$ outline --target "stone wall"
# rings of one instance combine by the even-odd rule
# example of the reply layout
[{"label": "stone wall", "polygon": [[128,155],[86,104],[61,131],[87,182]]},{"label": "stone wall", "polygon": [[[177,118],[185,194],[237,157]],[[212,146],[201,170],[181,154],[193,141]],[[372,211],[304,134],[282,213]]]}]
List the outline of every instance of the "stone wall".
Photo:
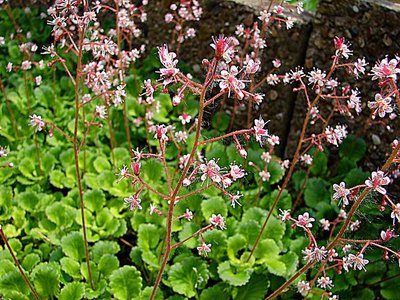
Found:
[{"label": "stone wall", "polygon": [[[267,69],[271,67],[271,61],[276,57],[283,61],[282,71],[286,71],[298,65],[303,66],[309,71],[313,66],[326,69],[330,63],[330,58],[334,51],[333,40],[334,36],[343,36],[352,43],[355,57],[364,56],[370,63],[383,58],[384,54],[393,55],[400,52],[400,5],[389,1],[375,0],[321,0],[315,16],[307,13],[296,19],[295,27],[289,31],[273,28],[267,40],[268,46],[263,53],[262,63]],[[198,25],[198,37],[194,40],[184,43],[180,52],[180,58],[192,65],[200,78],[202,73],[200,63],[203,58],[212,56],[212,50],[209,46],[212,37],[223,33],[230,36],[235,30],[235,26],[242,23],[248,26],[257,19],[259,0],[237,0],[233,1],[203,0],[204,15]],[[266,100],[262,107],[254,110],[254,117],[262,116],[271,120],[269,127],[271,132],[281,137],[280,154],[284,157],[289,157],[294,153],[306,108],[304,99],[293,92],[290,86],[280,85],[276,87],[263,86]],[[378,125],[374,129],[375,133],[365,135],[369,145],[367,166],[374,170],[384,158],[384,154],[393,138],[400,135],[399,119],[393,125],[394,131],[388,132]],[[148,29],[146,39],[150,47],[169,41],[170,35],[167,25],[158,22],[167,11],[170,1],[164,0],[160,6],[160,1],[150,1]],[[371,87],[371,82],[367,76],[364,80],[358,81],[356,85],[362,93],[364,108],[368,100],[372,98],[378,87]],[[369,116],[368,107],[361,118],[357,118],[357,122],[350,122],[350,130],[358,133]],[[236,119],[238,128],[246,126],[246,114],[244,106]],[[325,103],[320,107],[320,111],[326,111],[331,103]],[[232,109],[228,106],[226,113],[230,113]],[[340,122],[340,116],[333,121]],[[321,128],[315,128],[316,133]]]}]

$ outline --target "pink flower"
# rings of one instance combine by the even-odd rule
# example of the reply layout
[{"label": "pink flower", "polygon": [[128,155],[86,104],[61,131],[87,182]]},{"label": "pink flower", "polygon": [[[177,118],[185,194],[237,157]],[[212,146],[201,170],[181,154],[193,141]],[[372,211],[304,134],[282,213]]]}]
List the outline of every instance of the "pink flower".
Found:
[{"label": "pink flower", "polygon": [[41,130],[45,127],[45,123],[42,119],[41,116],[34,114],[30,116],[30,122],[31,126],[35,128],[36,126],[36,131],[43,131]]},{"label": "pink flower", "polygon": [[0,157],[6,157],[8,155],[7,151],[4,147],[0,146]]},{"label": "pink flower", "polygon": [[124,198],[124,202],[130,206],[130,210],[138,209],[141,210],[142,208],[141,204],[140,206],[141,201],[142,200],[135,195],[133,197],[132,195],[127,198]]},{"label": "pink flower", "polygon": [[184,214],[183,215],[183,219],[184,217],[187,221],[191,221],[193,218],[193,213],[187,208]]},{"label": "pink flower", "polygon": [[219,213],[218,215],[212,214],[211,218],[209,220],[211,224],[215,227],[219,227],[221,230],[226,229],[225,222],[224,223],[224,219]]},{"label": "pink flower", "polygon": [[[385,230],[387,231],[381,231],[380,235],[382,240],[385,241],[387,241],[395,237],[397,237],[397,235],[395,235],[394,230],[390,229]],[[400,219],[400,214],[399,217]],[[400,209],[400,206],[399,207]]]},{"label": "pink flower", "polygon": [[367,179],[365,182],[366,185],[376,191],[384,195],[386,194],[386,190],[381,186],[383,185],[387,185],[391,182],[390,181],[389,177],[383,175],[385,174],[381,171],[376,171],[378,172],[372,172],[372,178]]},{"label": "pink flower", "polygon": [[400,73],[400,68],[397,67],[399,63],[400,62],[396,59],[392,59],[389,61],[388,57],[385,57],[382,61],[378,61],[374,67],[372,69],[372,80],[389,78],[393,78],[395,81],[397,78],[397,74]]},{"label": "pink flower", "polygon": [[324,289],[328,288],[329,289],[333,287],[333,282],[329,277],[325,276],[318,278],[317,282],[317,286]]},{"label": "pink flower", "polygon": [[368,102],[368,106],[369,108],[374,110],[374,115],[378,113],[378,115],[382,118],[386,115],[384,114],[389,114],[394,111],[393,110],[392,106],[390,105],[391,101],[391,97],[384,97],[380,94],[378,92],[375,96],[375,101],[370,101]]},{"label": "pink flower", "polygon": [[344,181],[343,183],[342,181],[339,185],[335,184],[333,184],[333,189],[335,192],[333,196],[333,199],[336,200],[343,200],[343,204],[346,205],[350,204],[349,203],[347,197],[350,193],[350,189],[346,189]]},{"label": "pink flower", "polygon": [[299,281],[297,285],[298,291],[298,292],[302,294],[310,290],[311,288],[310,289],[310,284],[307,282],[303,281]]},{"label": "pink flower", "polygon": [[315,69],[314,67],[313,71],[310,72],[308,76],[307,76],[309,81],[313,86],[318,85],[316,86],[322,87],[324,84],[326,80],[326,73],[321,71],[320,69]]},{"label": "pink flower", "polygon": [[245,174],[244,170],[240,169],[240,167],[236,165],[231,165],[230,168],[231,168],[230,173],[231,176],[234,181],[241,178],[245,176]]},{"label": "pink flower", "polygon": [[254,127],[253,127],[256,140],[257,141],[261,144],[262,144],[263,140],[262,142],[263,137],[269,137],[268,130],[264,128],[267,122],[264,121],[261,117],[257,120],[255,120],[255,124]]},{"label": "pink flower", "polygon": [[204,242],[202,242],[202,245],[198,247],[197,248],[199,255],[205,254],[203,255],[208,256],[208,253],[211,252],[211,244],[207,244]]},{"label": "pink flower", "polygon": [[101,105],[103,106],[96,106],[95,111],[95,115],[101,119],[104,119],[106,117],[106,113],[105,106]]},{"label": "pink flower", "polygon": [[298,217],[298,221],[296,223],[297,225],[309,228],[313,227],[312,226],[312,222],[316,221],[315,220],[314,218],[310,217],[308,212],[306,212],[302,215],[299,215]]},{"label": "pink flower", "polygon": [[236,195],[231,195],[231,205],[234,209],[237,203],[240,207],[240,204],[238,200],[244,195],[239,194],[241,193],[239,192],[238,191]]},{"label": "pink flower", "polygon": [[242,90],[246,87],[243,81],[236,78],[239,72],[236,66],[231,66],[229,72],[225,70],[221,70],[221,77],[219,85],[221,90],[223,90],[227,89],[228,91],[228,95],[229,97],[232,90],[236,96],[237,96],[240,101],[244,98],[244,94]]},{"label": "pink flower", "polygon": [[184,125],[190,123],[191,119],[191,116],[184,112],[183,111],[182,115],[179,116],[179,120],[181,120],[181,123]]},{"label": "pink flower", "polygon": [[392,209],[391,217],[393,220],[393,225],[396,219],[397,219],[398,222],[400,222],[400,203],[397,203]]},{"label": "pink flower", "polygon": [[264,170],[259,172],[259,176],[260,176],[263,182],[269,181],[269,180],[271,176],[269,172]]},{"label": "pink flower", "polygon": [[206,164],[202,164],[200,165],[199,170],[203,173],[201,177],[201,179],[203,182],[208,178],[210,178],[213,182],[220,183],[221,183],[222,180],[220,172],[220,168],[216,162],[214,161],[216,160],[211,160]]},{"label": "pink flower", "polygon": [[231,61],[231,57],[234,53],[234,39],[232,38],[226,38],[225,36],[221,35],[216,39],[213,36],[213,41],[214,42],[209,45],[214,49],[215,49],[215,57],[219,59],[224,59],[226,63],[232,62]]},{"label": "pink flower", "polygon": [[351,56],[353,51],[349,49],[350,44],[349,43],[345,43],[345,39],[343,38],[335,37],[334,42],[336,50],[336,55],[338,56],[340,55],[347,59]]}]

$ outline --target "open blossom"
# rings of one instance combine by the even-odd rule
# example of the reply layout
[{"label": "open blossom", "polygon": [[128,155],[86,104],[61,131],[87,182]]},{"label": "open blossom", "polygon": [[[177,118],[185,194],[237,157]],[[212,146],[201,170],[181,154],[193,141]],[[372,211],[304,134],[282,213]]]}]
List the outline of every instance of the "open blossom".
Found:
[{"label": "open blossom", "polygon": [[325,259],[327,255],[327,250],[326,252],[325,247],[321,247],[321,248],[316,247],[312,249],[307,248],[301,252],[305,255],[304,259],[308,262],[313,262],[315,261],[320,262],[324,259]]},{"label": "open blossom", "polygon": [[[380,236],[383,241],[387,241],[395,237],[397,237],[397,236],[394,231],[395,230],[389,229],[385,230],[387,231],[381,231]],[[400,205],[399,208],[400,210]]]},{"label": "open blossom", "polygon": [[282,219],[280,220],[284,222],[290,219],[291,217],[290,211],[286,210],[284,210],[280,209],[280,211],[279,218]]},{"label": "open blossom", "polygon": [[116,175],[120,176],[119,180],[117,181],[120,181],[124,179],[129,177],[130,176],[129,171],[129,169],[124,165],[120,170],[118,174]]},{"label": "open blossom", "polygon": [[354,67],[353,71],[356,78],[358,78],[360,74],[364,74],[365,72],[365,68],[368,64],[365,59],[366,58],[361,58],[363,59],[357,59],[357,62],[354,63]]},{"label": "open blossom", "polygon": [[167,135],[168,129],[169,128],[164,125],[156,125],[155,128],[155,133],[154,138],[164,142],[168,141],[168,137]]},{"label": "open blossom", "polygon": [[219,85],[220,89],[223,90],[227,89],[228,91],[228,97],[232,91],[237,96],[240,101],[244,98],[244,94],[242,90],[246,87],[243,81],[238,79],[236,76],[237,76],[239,72],[237,67],[235,66],[231,66],[229,72],[226,70],[222,70],[221,73],[221,77]]},{"label": "open blossom", "polygon": [[6,157],[8,155],[7,151],[4,147],[0,146],[0,157]]},{"label": "open blossom", "polygon": [[400,203],[397,203],[392,209],[391,217],[393,220],[393,225],[394,223],[397,218],[397,222],[400,222]]},{"label": "open blossom", "polygon": [[361,105],[361,101],[359,96],[359,92],[357,89],[351,91],[351,94],[348,101],[347,102],[348,107],[352,109],[355,109],[356,112],[359,113],[362,111]]},{"label": "open blossom", "polygon": [[270,174],[268,171],[262,170],[264,171],[260,171],[259,173],[259,177],[260,176],[263,182],[269,181],[271,175]]},{"label": "open blossom", "polygon": [[231,176],[234,181],[241,178],[245,176],[245,172],[239,166],[235,165],[231,165],[230,168],[231,168],[230,173]]},{"label": "open blossom", "polygon": [[331,277],[324,276],[319,278],[318,278],[317,282],[317,286],[324,289],[328,288],[329,289],[333,287],[333,281],[329,278]]},{"label": "open blossom", "polygon": [[302,294],[310,290],[311,288],[309,282],[303,281],[299,281],[297,285],[298,291],[298,292]]},{"label": "open blossom", "polygon": [[298,217],[298,221],[296,223],[297,225],[310,228],[312,227],[312,222],[316,221],[315,220],[314,218],[310,217],[308,212],[306,212],[302,215],[299,215]]},{"label": "open blossom", "polygon": [[179,119],[183,125],[190,123],[191,119],[191,116],[184,112],[183,111],[182,115],[179,116]]},{"label": "open blossom", "polygon": [[211,160],[205,164],[201,164],[199,168],[199,169],[203,174],[201,175],[201,179],[203,182],[208,178],[210,178],[213,182],[220,183],[221,183],[222,180],[220,172],[220,168],[216,162],[214,161],[216,160]]},{"label": "open blossom", "polygon": [[188,135],[186,131],[179,131],[175,133],[175,137],[178,143],[179,142],[186,142],[186,141],[188,137]]},{"label": "open blossom", "polygon": [[313,85],[313,86],[318,85],[316,86],[322,87],[324,84],[326,79],[326,73],[321,71],[320,69],[316,69],[314,68],[309,74],[307,77],[309,81],[309,83]]},{"label": "open blossom", "polygon": [[345,125],[337,125],[334,130],[331,126],[327,126],[325,130],[326,138],[328,142],[336,146],[337,146],[342,143],[343,139],[347,136],[347,132],[346,127]]},{"label": "open blossom", "polygon": [[313,160],[311,156],[308,154],[303,154],[302,156],[301,154],[300,160],[306,164],[307,165],[311,165]]},{"label": "open blossom", "polygon": [[127,198],[124,198],[124,202],[130,206],[130,210],[138,209],[141,210],[142,208],[141,204],[140,206],[141,201],[142,200],[135,195],[133,197],[132,195]]},{"label": "open blossom", "polygon": [[224,219],[219,213],[218,215],[212,214],[211,218],[209,220],[212,225],[216,227],[219,227],[221,230],[226,229],[225,222],[224,223]]},{"label": "open blossom", "polygon": [[342,181],[339,185],[335,184],[333,184],[333,189],[335,192],[333,196],[333,199],[336,200],[343,200],[343,204],[346,205],[350,204],[349,203],[347,197],[350,193],[350,189],[346,189],[344,181],[343,183]]},{"label": "open blossom", "polygon": [[378,172],[372,172],[371,177],[366,180],[365,183],[367,186],[380,193],[383,195],[387,194],[386,193],[386,190],[381,186],[386,185],[387,185],[391,182],[390,181],[389,177],[385,176],[384,172],[380,171],[376,171]]},{"label": "open blossom", "polygon": [[234,47],[235,43],[234,38],[230,37],[228,38],[222,35],[221,35],[217,38],[212,37],[213,41],[214,42],[209,45],[214,49],[215,49],[215,56],[220,59],[223,58],[227,64],[231,62],[231,56],[233,56],[235,50]]},{"label": "open blossom", "polygon": [[260,16],[257,18],[260,19],[262,22],[267,23],[268,23],[270,19],[271,15],[268,11],[269,10],[263,10],[260,12]]},{"label": "open blossom", "polygon": [[198,247],[197,248],[199,255],[205,254],[203,255],[207,256],[210,251],[211,253],[211,244],[207,244],[204,242],[202,242],[202,245]]},{"label": "open blossom", "polygon": [[384,118],[385,114],[389,114],[394,111],[391,105],[391,97],[384,97],[380,94],[378,92],[375,96],[375,101],[369,101],[368,103],[368,107],[373,110],[374,110],[374,115],[378,114],[380,118]]},{"label": "open blossom", "polygon": [[323,219],[320,220],[320,224],[321,224],[324,230],[329,230],[330,226],[330,224],[329,220],[327,220],[323,218]]},{"label": "open blossom", "polygon": [[361,270],[363,269],[366,270],[364,265],[368,264],[369,260],[363,258],[363,254],[353,255],[354,254],[349,254],[347,260],[347,262],[348,266],[352,266],[354,270],[356,269]]},{"label": "open blossom", "polygon": [[103,106],[96,106],[95,111],[96,116],[100,118],[100,119],[104,119],[106,116],[106,110],[105,106],[101,105]]},{"label": "open blossom", "polygon": [[391,78],[395,80],[397,79],[397,74],[400,73],[400,69],[398,66],[399,62],[398,59],[392,59],[389,61],[388,57],[386,57],[382,60],[377,62],[375,66],[372,69],[372,80],[381,79]]},{"label": "open blossom", "polygon": [[255,123],[254,127],[253,127],[256,140],[257,141],[258,141],[261,145],[263,141],[263,137],[269,137],[268,130],[264,128],[267,122],[264,121],[261,117],[257,120],[257,119],[254,121]]},{"label": "open blossom", "polygon": [[[178,60],[174,58],[176,58],[176,53],[172,52],[169,52],[168,49],[167,45],[165,45],[161,47],[158,47],[158,52],[160,61],[165,68],[161,68],[159,72],[164,77],[172,77],[178,73],[180,71],[176,67]],[[164,85],[166,85],[172,82],[171,80],[166,80],[168,81],[164,81]]]},{"label": "open blossom", "polygon": [[187,208],[184,214],[183,215],[183,219],[184,217],[187,221],[191,221],[193,218],[193,212],[192,212]]},{"label": "open blossom", "polygon": [[40,131],[45,127],[45,123],[39,115],[34,114],[30,116],[30,122],[31,126],[35,128],[37,130],[35,131]]},{"label": "open blossom", "polygon": [[237,203],[240,207],[242,205],[239,202],[239,200],[243,195],[242,196],[238,190],[237,194],[233,195],[231,195],[231,205],[234,209]]},{"label": "open blossom", "polygon": [[340,37],[335,37],[334,42],[336,50],[336,55],[340,55],[347,59],[348,59],[351,54],[352,56],[353,51],[349,49],[350,44],[345,42],[345,40],[343,37],[339,38]]}]

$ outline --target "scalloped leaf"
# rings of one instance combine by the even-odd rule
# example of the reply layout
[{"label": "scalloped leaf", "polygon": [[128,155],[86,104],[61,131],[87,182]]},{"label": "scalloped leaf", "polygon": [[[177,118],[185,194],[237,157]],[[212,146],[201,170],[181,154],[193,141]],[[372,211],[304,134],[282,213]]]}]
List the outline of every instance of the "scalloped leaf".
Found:
[{"label": "scalloped leaf", "polygon": [[118,299],[124,299],[128,300],[131,299],[135,299],[139,294],[142,287],[142,279],[138,270],[133,266],[123,266],[123,267],[113,271],[109,278],[110,282],[110,292]]},{"label": "scalloped leaf", "polygon": [[216,300],[214,299],[223,300],[229,300],[230,298],[230,294],[226,285],[221,283],[213,286],[209,288],[203,290],[200,297],[200,300]]},{"label": "scalloped leaf", "polygon": [[172,289],[176,292],[190,298],[195,296],[196,294],[195,290],[201,289],[205,286],[207,282],[209,277],[209,273],[207,269],[207,265],[200,258],[194,257],[187,257],[180,262],[173,264],[168,272],[168,282]]},{"label": "scalloped leaf", "polygon": [[329,202],[330,198],[330,193],[324,180],[320,178],[312,178],[307,181],[306,187],[304,193],[304,199],[307,206],[314,208],[321,202]]},{"label": "scalloped leaf", "polygon": [[61,300],[79,300],[83,298],[85,293],[85,287],[83,283],[79,282],[73,282],[65,285],[61,291],[61,292],[58,299]]},{"label": "scalloped leaf", "polygon": [[82,234],[79,232],[72,232],[62,238],[61,241],[61,246],[64,253],[69,257],[77,261],[81,261],[85,256],[84,247],[84,243]]},{"label": "scalloped leaf", "polygon": [[74,222],[76,211],[75,209],[60,202],[54,202],[54,203],[47,207],[45,211],[47,218],[58,226],[62,228],[67,228],[71,226]]},{"label": "scalloped leaf", "polygon": [[105,204],[106,200],[105,194],[100,190],[98,189],[93,189],[95,190],[90,190],[84,193],[84,203],[86,208],[93,212],[96,211],[96,212],[102,209]]},{"label": "scalloped leaf", "polygon": [[244,285],[248,282],[249,282],[253,270],[250,269],[246,267],[242,268],[236,267],[231,266],[231,265],[228,260],[224,262],[219,264],[218,267],[218,273],[221,279],[231,285],[236,286],[240,286]]},{"label": "scalloped leaf", "polygon": [[34,268],[32,272],[33,283],[37,292],[42,298],[53,297],[58,293],[60,282],[60,275],[59,266],[54,263],[49,263],[41,263]]},{"label": "scalloped leaf", "polygon": [[265,295],[267,292],[270,285],[270,283],[268,279],[265,275],[261,274],[253,274],[251,277],[250,281],[244,286],[242,286],[238,288],[236,297],[232,298],[235,300],[260,300],[264,299]]}]

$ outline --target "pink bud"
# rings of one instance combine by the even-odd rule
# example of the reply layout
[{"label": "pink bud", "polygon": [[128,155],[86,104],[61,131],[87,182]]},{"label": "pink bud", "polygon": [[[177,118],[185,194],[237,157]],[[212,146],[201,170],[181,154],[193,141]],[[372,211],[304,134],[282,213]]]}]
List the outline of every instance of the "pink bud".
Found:
[{"label": "pink bud", "polygon": [[131,165],[132,170],[135,175],[138,176],[140,172],[140,164],[137,162],[133,162]]}]

